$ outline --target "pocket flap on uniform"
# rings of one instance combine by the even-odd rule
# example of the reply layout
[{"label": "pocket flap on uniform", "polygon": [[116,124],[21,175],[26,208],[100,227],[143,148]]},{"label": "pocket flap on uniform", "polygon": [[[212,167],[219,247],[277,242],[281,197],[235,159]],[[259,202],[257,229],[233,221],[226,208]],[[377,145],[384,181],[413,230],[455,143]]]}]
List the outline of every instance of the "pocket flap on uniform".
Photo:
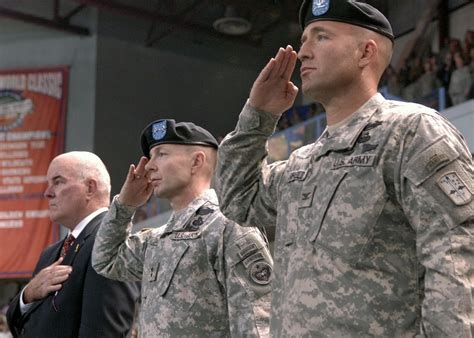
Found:
[{"label": "pocket flap on uniform", "polygon": [[157,278],[158,285],[157,286],[157,291],[160,296],[164,295],[168,289],[173,276],[180,261],[187,250],[189,246],[183,241],[178,242],[172,243],[176,246],[172,253],[167,255],[165,254],[161,257],[160,262]]},{"label": "pocket flap on uniform", "polygon": [[329,178],[332,181],[325,185],[329,188],[326,190],[321,190],[321,186],[317,190],[318,197],[317,200],[313,203],[313,207],[320,211],[314,221],[314,228],[310,237],[310,241],[313,242],[315,241],[319,234],[321,225],[323,221],[332,199],[340,184],[344,178],[347,174],[347,172],[342,171],[339,173]]},{"label": "pocket flap on uniform", "polygon": [[414,156],[407,164],[407,168],[404,173],[404,176],[417,186],[421,184],[440,169],[455,160],[459,155],[456,149],[450,145],[445,137],[441,137],[433,143],[430,146]]}]

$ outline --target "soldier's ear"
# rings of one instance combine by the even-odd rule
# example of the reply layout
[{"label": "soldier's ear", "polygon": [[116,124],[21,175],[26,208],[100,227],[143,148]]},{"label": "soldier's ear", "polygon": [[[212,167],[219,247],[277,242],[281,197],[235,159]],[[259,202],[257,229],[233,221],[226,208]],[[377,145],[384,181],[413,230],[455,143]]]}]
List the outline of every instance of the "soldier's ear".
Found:
[{"label": "soldier's ear", "polygon": [[203,167],[204,164],[206,159],[206,155],[203,151],[199,150],[200,151],[195,151],[192,155],[192,162],[191,169],[193,173]]},{"label": "soldier's ear", "polygon": [[361,56],[359,60],[359,65],[360,67],[364,67],[368,65],[376,57],[378,48],[376,43],[374,40],[370,39],[363,42],[362,41],[361,48]]}]

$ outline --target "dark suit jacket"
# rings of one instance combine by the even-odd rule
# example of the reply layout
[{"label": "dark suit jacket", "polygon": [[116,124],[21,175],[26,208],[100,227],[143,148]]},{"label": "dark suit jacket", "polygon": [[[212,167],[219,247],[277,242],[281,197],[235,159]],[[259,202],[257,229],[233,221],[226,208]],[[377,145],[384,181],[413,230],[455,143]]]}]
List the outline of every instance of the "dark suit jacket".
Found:
[{"label": "dark suit jacket", "polygon": [[[56,296],[52,293],[42,300],[33,303],[32,307],[22,316],[20,311],[19,294],[12,300],[7,315],[8,323],[13,334],[18,337],[53,338],[82,337],[87,338],[98,337],[126,337],[131,327],[133,319],[135,302],[139,295],[139,289],[137,283],[124,283],[107,279],[97,274],[91,266],[91,253],[98,228],[105,213],[102,213],[93,219],[83,230],[66,255],[62,264],[72,266],[72,273]],[[34,276],[42,269],[50,265],[57,259],[64,240],[61,240],[51,245],[43,251],[34,272]],[[53,296],[58,312],[53,308]]]}]

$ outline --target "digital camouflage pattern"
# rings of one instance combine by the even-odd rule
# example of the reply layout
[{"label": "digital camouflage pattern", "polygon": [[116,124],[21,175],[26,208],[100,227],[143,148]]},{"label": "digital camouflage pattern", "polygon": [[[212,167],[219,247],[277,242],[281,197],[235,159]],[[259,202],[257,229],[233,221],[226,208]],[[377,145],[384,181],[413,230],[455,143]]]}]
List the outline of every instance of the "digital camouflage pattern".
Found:
[{"label": "digital camouflage pattern", "polygon": [[288,160],[267,165],[261,162],[266,155],[265,142],[274,130],[277,119],[273,114],[256,111],[247,104],[240,116],[236,129],[226,137],[220,146],[216,181],[223,214],[241,224],[276,224],[275,265],[272,300],[271,333],[273,337],[360,337],[373,336],[396,337],[469,337],[473,336],[474,202],[473,164],[470,153],[458,131],[434,111],[421,105],[386,100],[377,93],[357,111],[347,123],[329,136],[327,129],[315,143],[294,151]]},{"label": "digital camouflage pattern", "polygon": [[142,299],[139,317],[139,335],[143,337],[267,337],[269,329],[270,293],[273,262],[264,239],[257,228],[244,228],[224,217],[218,208],[217,198],[213,190],[207,190],[183,210],[173,214],[167,224],[159,228],[147,230],[131,235],[131,220],[134,210],[118,204],[116,197],[98,232],[93,252],[92,263],[97,272],[109,278],[125,281],[142,280]]}]

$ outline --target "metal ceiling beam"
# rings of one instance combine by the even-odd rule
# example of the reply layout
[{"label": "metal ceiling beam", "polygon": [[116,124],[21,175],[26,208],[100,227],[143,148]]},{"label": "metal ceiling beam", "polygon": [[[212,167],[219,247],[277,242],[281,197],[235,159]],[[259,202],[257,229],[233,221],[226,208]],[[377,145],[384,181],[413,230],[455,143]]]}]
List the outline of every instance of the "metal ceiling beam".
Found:
[{"label": "metal ceiling beam", "polygon": [[67,14],[62,17],[61,20],[63,20],[67,22],[69,22],[69,21],[73,16],[77,14],[88,6],[84,5],[80,5],[78,6],[72,10]]},{"label": "metal ceiling beam", "polygon": [[244,37],[240,37],[228,36],[216,31],[211,27],[190,22],[182,21],[178,18],[173,18],[165,16],[140,8],[126,5],[110,0],[72,0],[75,2],[84,5],[93,6],[102,9],[115,12],[122,15],[153,21],[156,21],[168,24],[172,26],[189,30],[195,33],[199,33],[218,38],[234,41],[241,42],[255,46],[255,43]]},{"label": "metal ceiling beam", "polygon": [[[132,6],[125,5],[114,1],[106,0],[73,0],[74,2],[85,5],[97,7],[97,8],[115,12],[122,15],[153,21],[158,21],[170,24],[175,24],[180,22],[170,17],[164,16],[157,13],[148,11],[148,10]],[[210,30],[205,26],[188,23],[185,27],[206,32]]]},{"label": "metal ceiling beam", "polygon": [[67,24],[63,22],[59,21],[52,20],[28,14],[0,6],[0,16],[6,17],[11,19],[20,21],[45,27],[51,29],[70,33],[85,36],[90,35],[89,29],[83,27]]},{"label": "metal ceiling beam", "polygon": [[196,0],[191,6],[184,10],[178,15],[180,19],[176,21],[176,23],[172,25],[158,36],[152,38],[151,36],[147,40],[145,45],[149,47],[156,43],[168,35],[169,35],[179,28],[183,23],[185,23],[188,18],[195,14],[198,9],[205,3],[205,0]]}]

